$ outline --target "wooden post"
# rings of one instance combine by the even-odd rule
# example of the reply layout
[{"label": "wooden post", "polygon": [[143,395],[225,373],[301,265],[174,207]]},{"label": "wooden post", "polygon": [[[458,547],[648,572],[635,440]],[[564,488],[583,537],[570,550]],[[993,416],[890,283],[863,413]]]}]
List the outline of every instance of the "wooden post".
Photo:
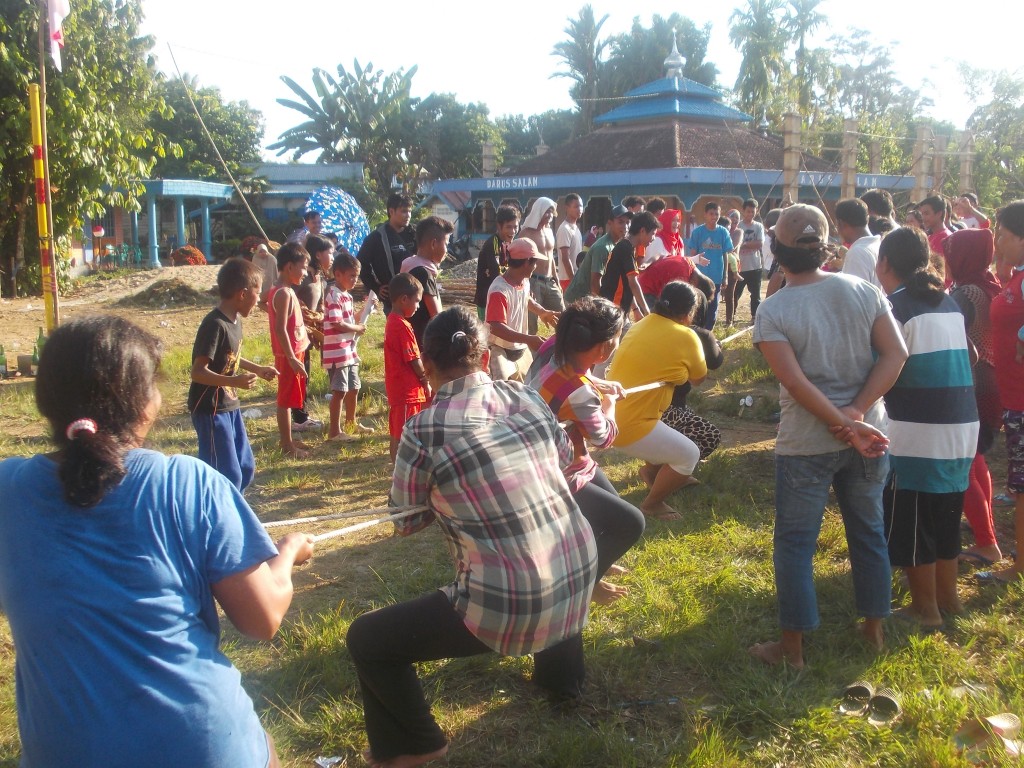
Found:
[{"label": "wooden post", "polygon": [[881,175],[882,148],[880,139],[871,139],[869,147],[869,155],[870,173],[873,175]]},{"label": "wooden post", "polygon": [[793,202],[799,202],[799,173],[802,156],[801,139],[801,115],[793,113],[787,113],[784,117],[783,139],[784,143],[783,168],[783,195]]},{"label": "wooden post", "polygon": [[948,145],[949,138],[944,135],[938,135],[934,137],[934,155],[932,163],[932,169],[933,176],[932,187],[934,191],[941,193],[945,176],[946,152]]},{"label": "wooden post", "polygon": [[915,204],[928,196],[929,188],[928,178],[930,170],[930,149],[927,145],[930,129],[926,126],[919,126],[912,156],[912,174],[915,180],[915,184],[912,193],[912,200]]},{"label": "wooden post", "polygon": [[976,192],[974,174],[974,160],[975,146],[973,134],[967,130],[961,133],[960,148],[960,192]]},{"label": "wooden post", "polygon": [[855,119],[845,119],[844,124],[841,171],[841,198],[852,198],[856,196],[857,155],[859,142],[857,132],[858,124]]}]

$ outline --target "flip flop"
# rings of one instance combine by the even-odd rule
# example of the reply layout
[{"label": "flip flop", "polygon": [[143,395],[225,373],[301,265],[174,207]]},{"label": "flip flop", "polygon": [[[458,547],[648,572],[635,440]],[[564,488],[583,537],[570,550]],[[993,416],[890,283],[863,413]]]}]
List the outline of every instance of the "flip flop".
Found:
[{"label": "flip flop", "polygon": [[840,713],[850,716],[860,716],[866,713],[868,709],[868,704],[875,692],[873,685],[866,681],[856,681],[844,689],[838,708]]},{"label": "flip flop", "polygon": [[984,584],[1007,585],[1011,583],[1014,579],[1002,577],[995,571],[978,571],[974,573],[975,579],[980,583]]},{"label": "flip flop", "polygon": [[889,726],[898,721],[902,714],[902,709],[898,694],[888,688],[883,688],[875,693],[869,700],[867,710],[867,719],[870,724],[876,727]]},{"label": "flip flop", "polygon": [[977,567],[991,567],[996,561],[975,552],[965,551],[960,553],[958,558],[960,562],[972,564]]}]

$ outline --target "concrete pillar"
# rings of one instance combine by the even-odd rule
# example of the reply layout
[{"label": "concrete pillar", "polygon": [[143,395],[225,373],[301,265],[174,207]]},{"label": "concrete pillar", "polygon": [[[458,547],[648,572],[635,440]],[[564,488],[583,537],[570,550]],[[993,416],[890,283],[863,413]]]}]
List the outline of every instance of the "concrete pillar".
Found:
[{"label": "concrete pillar", "polygon": [[880,175],[881,171],[882,151],[881,140],[877,139],[871,139],[869,147],[869,155],[870,173],[873,175]]},{"label": "concrete pillar", "polygon": [[928,178],[930,170],[930,150],[929,143],[930,129],[926,126],[918,126],[912,157],[912,172],[915,182],[912,194],[912,201],[916,203],[928,196],[929,190]]},{"label": "concrete pillar", "polygon": [[201,200],[202,238],[202,245],[201,250],[209,262],[212,262],[212,237],[210,221],[210,217],[209,200],[205,199]]},{"label": "concrete pillar", "polygon": [[138,211],[130,211],[130,237],[131,245],[135,248],[139,248],[139,216]]},{"label": "concrete pillar", "polygon": [[185,229],[185,210],[183,197],[177,196],[174,199],[176,222],[176,233],[177,243],[176,247],[180,248],[187,244]]},{"label": "concrete pillar", "polygon": [[83,233],[82,243],[83,257],[83,262],[87,264],[91,264],[94,269],[99,266],[93,247],[92,218],[85,214],[82,231]]},{"label": "concrete pillar", "polygon": [[975,146],[973,134],[968,131],[964,131],[961,135],[960,144],[960,192],[976,192],[974,173],[974,160]]},{"label": "concrete pillar", "polygon": [[159,243],[160,231],[157,195],[154,194],[147,194],[149,242],[148,244],[150,268],[157,269],[161,268],[159,257]]},{"label": "concrete pillar", "polygon": [[859,141],[857,133],[858,124],[855,119],[845,119],[844,124],[841,170],[841,198],[852,198],[856,196],[856,185],[857,157]]},{"label": "concrete pillar", "polygon": [[788,198],[793,202],[799,202],[799,174],[802,156],[801,137],[801,115],[793,113],[789,113],[784,116],[783,140],[784,144],[783,167],[783,196]]},{"label": "concrete pillar", "polygon": [[941,192],[945,178],[946,152],[947,151],[949,138],[943,135],[934,136],[934,155],[932,165],[932,176],[933,174],[932,188],[936,191]]},{"label": "concrete pillar", "polygon": [[497,165],[495,147],[493,143],[488,141],[483,143],[482,148],[482,177],[487,178],[494,177],[496,172]]}]

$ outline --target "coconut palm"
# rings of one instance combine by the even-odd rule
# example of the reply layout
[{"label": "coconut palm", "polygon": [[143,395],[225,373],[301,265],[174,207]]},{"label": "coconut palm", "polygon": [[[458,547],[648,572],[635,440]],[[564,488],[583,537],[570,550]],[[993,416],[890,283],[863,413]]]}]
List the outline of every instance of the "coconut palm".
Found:
[{"label": "coconut palm", "polygon": [[594,99],[598,98],[598,86],[602,68],[602,58],[607,41],[599,41],[600,29],[609,17],[606,13],[598,22],[591,5],[587,4],[581,8],[578,19],[568,18],[568,24],[564,29],[567,39],[553,46],[552,55],[561,58],[567,69],[555,73],[550,77],[566,77],[574,81],[571,93],[579,108],[581,135],[591,132],[595,106]]},{"label": "coconut palm", "polygon": [[811,79],[808,75],[805,38],[827,20],[825,15],[816,10],[823,0],[789,0],[789,7],[783,21],[793,41],[797,43],[797,79],[799,112],[806,117],[809,111],[811,99]]},{"label": "coconut palm", "polygon": [[772,98],[774,90],[781,84],[786,71],[785,52],[788,41],[788,35],[782,23],[783,0],[747,0],[746,8],[738,8],[731,13],[729,37],[735,48],[741,51],[742,59],[735,87],[739,98],[739,106],[750,114],[763,114]]}]

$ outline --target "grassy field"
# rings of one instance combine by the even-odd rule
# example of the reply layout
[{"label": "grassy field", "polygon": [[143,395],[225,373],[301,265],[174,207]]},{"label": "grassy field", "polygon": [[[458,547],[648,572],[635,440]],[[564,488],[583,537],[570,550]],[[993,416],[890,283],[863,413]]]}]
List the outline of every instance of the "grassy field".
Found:
[{"label": "grassy field", "polygon": [[[725,445],[698,468],[701,486],[684,490],[668,501],[686,512],[681,522],[651,522],[643,539],[622,561],[631,572],[615,580],[630,586],[630,596],[610,606],[594,608],[585,635],[589,678],[585,701],[572,709],[555,709],[529,685],[530,660],[487,656],[422,665],[422,682],[453,745],[443,764],[454,766],[964,766],[951,737],[964,718],[1006,711],[1024,713],[1024,667],[1021,586],[977,588],[965,569],[961,588],[969,613],[926,635],[889,621],[886,651],[877,655],[858,642],[842,522],[833,508],[827,514],[815,561],[823,627],[809,636],[806,670],[764,667],[746,655],[748,645],[777,636],[772,556],[774,412],[778,405],[777,386],[746,336],[727,347],[727,364],[691,397],[691,405],[723,427]],[[362,765],[359,753],[366,746],[357,686],[343,640],[350,620],[367,610],[420,595],[450,581],[453,571],[444,541],[435,528],[401,539],[384,526],[323,543],[312,562],[296,571],[297,595],[279,637],[269,644],[246,641],[225,624],[224,648],[237,666],[287,766],[310,766],[315,756],[340,756],[345,766]],[[361,344],[364,387],[359,418],[378,427],[375,435],[344,446],[318,444],[310,460],[287,460],[278,452],[272,387],[262,383],[243,395],[244,407],[263,413],[247,422],[258,462],[257,479],[246,496],[264,522],[383,506],[390,483],[379,322]],[[190,346],[180,342],[165,354],[164,411],[149,443],[161,451],[195,453],[194,435],[184,407]],[[0,385],[0,457],[46,451],[45,432],[34,407],[29,379]],[[893,727],[877,728],[835,710],[842,688],[860,678],[891,687],[902,695],[904,714]],[[19,749],[14,704],[13,647],[5,624],[0,659],[0,766],[16,766]],[[645,495],[637,476],[638,463],[610,449],[598,459],[623,496],[637,503]],[[249,320],[242,354],[255,359],[270,359],[264,317]],[[316,370],[311,383],[313,415],[326,419],[325,376]],[[1005,475],[1001,442],[990,461],[1000,489]],[[997,510],[1004,541],[1009,541],[1011,507]],[[755,407],[737,416],[739,397],[754,395]],[[896,576],[895,603],[907,600]],[[148,311],[137,310],[131,316],[146,325]],[[971,695],[957,695],[965,682],[975,686]],[[310,530],[319,533],[340,525],[325,523]],[[1018,764],[999,756],[991,764]]]}]

